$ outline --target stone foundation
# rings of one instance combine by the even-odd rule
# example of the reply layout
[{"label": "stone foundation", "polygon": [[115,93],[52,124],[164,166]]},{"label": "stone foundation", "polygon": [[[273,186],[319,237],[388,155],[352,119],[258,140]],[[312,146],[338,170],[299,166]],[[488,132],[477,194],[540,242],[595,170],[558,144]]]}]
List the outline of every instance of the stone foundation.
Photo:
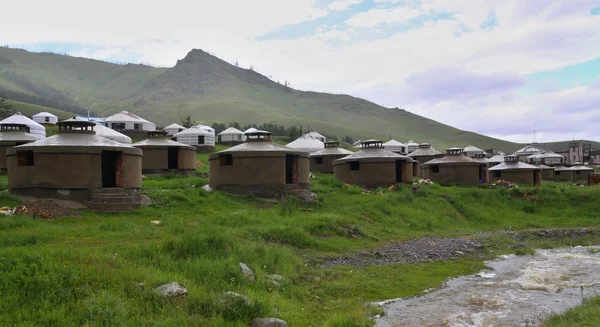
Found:
[{"label": "stone foundation", "polygon": [[19,188],[17,189],[10,189],[11,194],[28,197],[67,200],[77,202],[87,206],[90,210],[106,212],[125,212],[134,210],[140,208],[141,204],[141,196],[140,189],[132,188],[127,189],[121,188],[111,188],[91,190],[89,189],[61,189],[39,188]]},{"label": "stone foundation", "polygon": [[217,190],[233,194],[242,195],[248,195],[265,198],[271,198],[276,199],[281,198],[287,195],[298,195],[299,192],[306,192],[310,193],[310,184],[273,184],[271,185],[263,184],[261,185],[220,185],[215,188]]}]

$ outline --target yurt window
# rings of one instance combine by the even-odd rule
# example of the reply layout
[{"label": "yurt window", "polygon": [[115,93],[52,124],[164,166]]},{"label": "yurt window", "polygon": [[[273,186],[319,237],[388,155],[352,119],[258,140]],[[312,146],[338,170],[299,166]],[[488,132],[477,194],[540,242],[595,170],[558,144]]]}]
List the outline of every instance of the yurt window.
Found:
[{"label": "yurt window", "polygon": [[351,170],[360,170],[360,162],[358,161],[350,161],[352,162],[348,162],[349,168]]},{"label": "yurt window", "polygon": [[21,166],[33,166],[34,164],[34,156],[33,151],[25,151],[21,152],[18,152],[18,165]]},{"label": "yurt window", "polygon": [[198,144],[201,145],[205,144],[205,136],[201,135],[198,135]]},{"label": "yurt window", "polygon": [[323,164],[323,157],[316,157],[315,159],[315,163],[318,164]]},{"label": "yurt window", "polygon": [[140,130],[141,128],[139,123],[134,123],[134,130]]},{"label": "yurt window", "polygon": [[238,141],[242,140],[242,136],[243,135],[239,134],[237,136]]},{"label": "yurt window", "polygon": [[112,123],[112,128],[115,129],[120,130],[124,130],[125,128],[125,123]]},{"label": "yurt window", "polygon": [[560,175],[561,172],[559,171],[555,171],[555,175]]},{"label": "yurt window", "polygon": [[177,141],[177,137],[172,137],[173,142],[174,141]]},{"label": "yurt window", "polygon": [[439,165],[430,165],[430,172],[435,173],[439,173],[440,170]]},{"label": "yurt window", "polygon": [[578,175],[582,172],[579,171],[574,172]]},{"label": "yurt window", "polygon": [[501,178],[502,176],[501,171],[493,171],[493,177],[496,178]]},{"label": "yurt window", "polygon": [[50,117],[45,117],[45,122],[49,122],[50,121]]},{"label": "yurt window", "polygon": [[232,166],[233,164],[233,159],[231,154],[223,154],[219,156],[220,161],[220,165],[223,166]]}]

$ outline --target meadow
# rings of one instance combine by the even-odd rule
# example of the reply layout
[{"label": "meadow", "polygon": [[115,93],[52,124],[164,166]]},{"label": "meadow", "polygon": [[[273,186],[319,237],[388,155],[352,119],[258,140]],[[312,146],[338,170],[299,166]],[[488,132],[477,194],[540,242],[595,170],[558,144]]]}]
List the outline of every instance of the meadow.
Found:
[{"label": "meadow", "polygon": [[[467,257],[452,260],[365,267],[343,266],[320,268],[322,260],[423,236],[460,236],[511,229],[593,227],[598,225],[597,203],[600,199],[600,188],[571,186],[566,184],[547,183],[541,188],[506,189],[501,187],[443,187],[439,185],[424,185],[414,194],[408,185],[392,191],[386,189],[364,192],[361,188],[342,184],[331,175],[318,175],[310,182],[319,199],[316,205],[303,205],[292,198],[276,202],[202,190],[207,178],[169,176],[144,178],[143,190],[153,201],[152,205],[130,213],[112,214],[81,211],[81,218],[61,218],[49,221],[21,216],[0,216],[0,321],[1,326],[247,326],[252,318],[263,316],[283,318],[292,326],[371,326],[373,315],[382,313],[378,309],[366,306],[366,302],[416,295],[431,287],[439,287],[447,278],[476,272],[483,267],[483,258]],[[485,250],[486,258],[514,251],[529,253],[531,248],[600,243],[596,237],[565,240],[530,239],[520,243],[498,234]],[[185,298],[170,300],[155,294],[153,287],[175,281],[189,290]],[[7,179],[0,176],[0,205],[18,206],[19,200],[6,193]],[[247,296],[251,301],[223,302],[223,292],[232,291]],[[246,280],[239,267],[241,261],[256,272],[256,282]],[[279,274],[286,280],[275,286],[266,278],[270,274]],[[207,154],[198,154],[199,161],[207,164]],[[199,171],[207,172],[209,167],[200,165]]]}]

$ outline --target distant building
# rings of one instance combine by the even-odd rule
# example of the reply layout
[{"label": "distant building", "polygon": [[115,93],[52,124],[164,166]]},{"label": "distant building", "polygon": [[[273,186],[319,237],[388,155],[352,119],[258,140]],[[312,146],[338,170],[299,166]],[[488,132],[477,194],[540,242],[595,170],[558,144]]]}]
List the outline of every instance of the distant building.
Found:
[{"label": "distant building", "polygon": [[293,149],[305,152],[310,153],[316,152],[322,150],[324,147],[324,143],[321,141],[310,136],[304,135],[297,139],[292,142],[287,144],[286,146]]},{"label": "distant building", "polygon": [[530,144],[528,144],[523,148],[514,152],[513,156],[514,155],[518,157],[520,161],[525,162],[527,162],[527,158],[534,154],[539,153],[544,151],[540,149],[535,147]]},{"label": "distant building", "polygon": [[555,179],[558,181],[573,181],[574,179],[575,172],[568,167],[560,165],[561,166],[556,166],[554,167],[555,173]]},{"label": "distant building", "polygon": [[446,156],[434,159],[428,162],[424,163],[421,167],[423,178],[428,178],[435,182],[462,185],[477,185],[480,183],[487,183],[489,179],[488,168],[488,164],[480,162],[472,158],[465,155],[462,148],[451,148],[446,150]]},{"label": "distant building", "polygon": [[323,143],[327,141],[326,137],[323,135],[315,131],[313,131],[306,134],[304,135],[310,137],[311,137],[320,141],[323,142]]},{"label": "distant building", "polygon": [[505,155],[501,154],[497,154],[488,159],[489,168],[504,162],[504,159]]},{"label": "distant building", "polygon": [[230,127],[219,133],[217,138],[219,144],[236,144],[243,143],[245,140],[244,133],[241,131],[233,127]]},{"label": "distant building", "polygon": [[492,181],[497,180],[505,180],[511,182],[511,183],[522,184],[541,185],[542,177],[542,169],[538,167],[525,163],[519,161],[519,157],[514,155],[505,157],[505,162],[490,168],[489,169]]},{"label": "distant building", "polygon": [[[429,143],[420,144],[418,149],[407,155],[420,163],[425,163],[436,158],[443,156],[441,152],[432,147]],[[415,176],[423,176],[419,167],[418,173],[415,174]]]},{"label": "distant building", "polygon": [[34,121],[43,125],[55,125],[58,121],[58,117],[50,113],[46,112],[41,112],[32,116],[33,121]]},{"label": "distant building", "polygon": [[310,172],[333,173],[333,161],[347,156],[354,153],[350,151],[339,147],[339,142],[332,141],[334,142],[325,142],[324,144],[325,148],[318,151],[310,154]]},{"label": "distant building", "polygon": [[163,174],[167,173],[192,174],[196,172],[196,149],[192,146],[166,139],[167,133],[163,131],[153,131],[148,133],[148,138],[132,145],[135,147],[143,150],[142,171],[145,174]]},{"label": "distant building", "polygon": [[[132,139],[129,137],[117,131],[104,126],[97,122],[90,120],[90,122],[95,124],[94,128],[94,132],[95,132],[97,136],[101,136],[120,143],[128,144],[132,144]],[[76,117],[71,118],[64,121],[89,121],[86,119],[81,119]]]},{"label": "distant building", "polygon": [[174,123],[169,125],[162,130],[168,134],[166,135],[172,136],[176,134],[185,130],[186,128],[176,123]]},{"label": "distant building", "polygon": [[418,149],[420,144],[414,141],[410,140],[406,143],[407,149],[407,153],[409,154]]},{"label": "distant building", "polygon": [[[468,156],[474,158],[475,156],[476,155],[484,153],[485,155],[485,151],[483,151],[483,150],[471,145],[469,145],[463,149],[464,153]],[[487,158],[487,153],[486,156]]]},{"label": "distant building", "polygon": [[215,145],[215,137],[214,133],[212,133],[198,126],[194,126],[190,128],[178,133],[173,136],[173,141],[179,142],[185,144],[195,147],[197,151],[202,152],[209,152],[214,151]]},{"label": "distant building", "polygon": [[399,154],[406,155],[408,151],[408,149],[407,145],[396,140],[392,139],[383,144],[384,149]]},{"label": "distant building", "polygon": [[540,169],[541,169],[542,173],[542,180],[555,180],[555,172],[554,167],[547,166],[542,164],[532,164],[535,166]]},{"label": "distant building", "polygon": [[593,168],[591,168],[587,166],[585,166],[580,163],[574,163],[574,165],[570,168],[573,172],[573,176],[574,180],[579,181],[586,181],[586,183],[589,179],[589,175],[594,172]]},{"label": "distant building", "polygon": [[11,116],[1,121],[0,120],[0,124],[23,124],[27,126],[29,130],[29,133],[39,139],[42,139],[46,137],[46,131],[45,127],[29,118],[23,115],[19,111]]},{"label": "distant building", "polygon": [[0,174],[7,174],[7,159],[6,154],[8,149],[16,146],[24,144],[33,142],[39,140],[34,136],[27,132],[28,128],[27,125],[21,124],[9,124],[0,124]]},{"label": "distant building", "polygon": [[411,183],[413,178],[413,159],[384,149],[382,141],[376,140],[366,140],[361,143],[361,150],[333,162],[334,173],[336,178],[345,183],[357,185],[368,188],[385,187],[398,183]]},{"label": "distant building", "polygon": [[106,118],[105,121],[108,127],[115,130],[120,131],[141,131],[143,132],[156,130],[156,126],[155,124],[132,113],[127,111],[123,111],[121,112]]},{"label": "distant building", "polygon": [[106,127],[106,123],[104,118],[98,117],[77,116],[76,116],[74,117],[78,120],[95,122],[97,125],[101,125]]}]

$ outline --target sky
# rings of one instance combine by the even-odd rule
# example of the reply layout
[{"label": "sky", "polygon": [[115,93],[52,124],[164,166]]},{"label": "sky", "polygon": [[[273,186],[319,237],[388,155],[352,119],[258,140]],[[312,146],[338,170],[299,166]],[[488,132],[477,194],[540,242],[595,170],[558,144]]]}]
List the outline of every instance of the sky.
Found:
[{"label": "sky", "polygon": [[145,63],[157,66],[172,66],[193,48],[202,49],[232,63],[236,61],[276,80],[287,80],[296,89],[355,95],[388,107],[397,107],[463,129],[518,142],[544,142],[578,139],[600,140],[600,0],[239,0],[197,1],[108,0],[93,2],[74,0],[22,0],[3,4],[3,11],[22,14],[3,15],[0,21],[0,44],[36,51],[50,51],[110,61]]}]

